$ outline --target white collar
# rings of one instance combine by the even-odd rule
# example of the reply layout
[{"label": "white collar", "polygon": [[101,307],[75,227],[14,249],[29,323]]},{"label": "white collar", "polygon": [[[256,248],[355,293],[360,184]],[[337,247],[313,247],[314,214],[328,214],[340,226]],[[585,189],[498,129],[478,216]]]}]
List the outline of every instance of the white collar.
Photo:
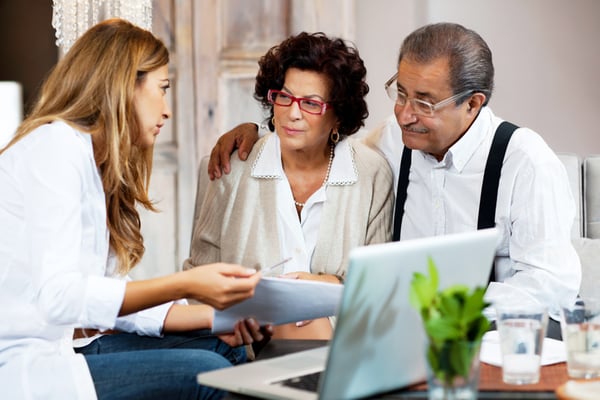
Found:
[{"label": "white collar", "polygon": [[[483,107],[478,115],[464,135],[453,145],[449,149],[442,160],[437,165],[448,168],[453,165],[459,173],[465,166],[475,153],[488,134],[491,121],[493,115],[487,107]],[[428,154],[422,154],[427,158]],[[428,155],[433,159],[433,156]]]},{"label": "white collar", "polygon": [[[275,134],[271,133],[266,136],[263,144],[252,167],[251,176],[256,178],[269,179],[283,179],[284,173],[281,161],[281,155],[279,137]],[[358,175],[354,159],[354,151],[348,138],[345,138],[337,143],[334,152],[334,156],[327,184],[330,185],[350,185],[356,183],[358,179]]]}]

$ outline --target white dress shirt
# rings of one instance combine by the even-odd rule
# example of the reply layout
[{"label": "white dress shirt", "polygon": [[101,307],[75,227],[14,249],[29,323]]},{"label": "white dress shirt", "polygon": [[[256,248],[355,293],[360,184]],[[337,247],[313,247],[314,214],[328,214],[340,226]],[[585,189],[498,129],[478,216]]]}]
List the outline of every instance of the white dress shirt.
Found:
[{"label": "white dress shirt", "polygon": [[125,294],[126,277],[114,280],[114,266],[109,263],[109,236],[106,221],[105,195],[93,155],[91,136],[77,131],[62,121],[40,127],[23,138],[0,156],[0,348],[0,385],[3,397],[14,399],[22,398],[43,399],[92,399],[96,397],[91,377],[83,356],[74,354],[72,338],[74,328],[120,329],[160,336],[164,317],[170,305],[160,306],[144,315],[134,314],[122,319],[117,317]]},{"label": "white dress shirt", "polygon": [[[519,128],[512,136],[505,155],[498,192],[495,220],[502,236],[496,252],[496,281],[490,284],[486,293],[486,301],[521,304],[542,303],[548,306],[552,317],[557,318],[559,305],[574,303],[581,280],[581,269],[578,257],[570,241],[571,228],[574,221],[575,207],[564,166],[539,135],[527,128]],[[502,120],[494,115],[489,108],[484,107],[470,128],[459,141],[452,146],[441,161],[421,151],[413,151],[405,209],[401,230],[401,240],[476,230],[483,173],[494,132]],[[366,142],[382,152],[392,167],[396,189],[403,145],[400,128],[393,116],[366,138]],[[486,313],[491,318],[495,318],[490,308]]]},{"label": "white dress shirt", "polygon": [[[283,259],[290,258],[292,259],[284,264],[283,273],[300,271],[309,272],[312,258],[316,245],[324,202],[327,200],[326,184],[321,187],[309,197],[301,211],[299,220],[294,201],[292,191],[282,166],[279,136],[272,134],[267,137],[266,142],[252,169],[251,176],[258,178],[264,177],[270,179],[277,178],[277,216],[280,253]],[[334,151],[334,157],[327,182],[327,185],[343,185],[352,184],[357,181],[356,169],[353,163],[351,149],[346,138],[337,144]]]}]

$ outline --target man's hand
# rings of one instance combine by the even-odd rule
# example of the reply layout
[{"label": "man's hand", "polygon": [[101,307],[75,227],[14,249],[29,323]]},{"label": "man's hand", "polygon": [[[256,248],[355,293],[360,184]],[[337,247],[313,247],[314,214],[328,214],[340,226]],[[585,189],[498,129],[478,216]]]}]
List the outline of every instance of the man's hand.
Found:
[{"label": "man's hand", "polygon": [[223,173],[228,174],[230,171],[230,158],[231,154],[237,147],[240,160],[245,161],[249,153],[258,139],[258,126],[253,123],[243,123],[222,135],[212,149],[208,165],[208,173],[211,180],[217,179],[221,177]]},{"label": "man's hand", "polygon": [[253,317],[245,320],[241,320],[236,323],[234,328],[234,332],[227,334],[217,335],[221,340],[233,348],[242,345],[248,345],[256,342],[267,341],[269,340],[273,333],[273,325],[267,325],[263,327],[260,327],[257,321]]}]

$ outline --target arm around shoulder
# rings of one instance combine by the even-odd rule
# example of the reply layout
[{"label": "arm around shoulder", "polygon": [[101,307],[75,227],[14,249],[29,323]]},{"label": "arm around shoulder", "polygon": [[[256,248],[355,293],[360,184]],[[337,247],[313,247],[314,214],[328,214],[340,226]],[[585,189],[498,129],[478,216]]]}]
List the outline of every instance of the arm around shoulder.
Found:
[{"label": "arm around shoulder", "polygon": [[223,173],[227,174],[231,171],[230,158],[234,150],[238,148],[238,156],[241,160],[245,161],[259,137],[258,132],[258,125],[254,123],[243,123],[222,135],[218,140],[211,152],[210,159],[208,163],[208,173],[211,180],[221,178]]}]

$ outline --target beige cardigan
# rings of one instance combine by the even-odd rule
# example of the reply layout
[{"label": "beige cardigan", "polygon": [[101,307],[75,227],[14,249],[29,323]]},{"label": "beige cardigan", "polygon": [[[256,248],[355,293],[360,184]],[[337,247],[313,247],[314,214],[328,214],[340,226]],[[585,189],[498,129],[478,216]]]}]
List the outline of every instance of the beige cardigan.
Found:
[{"label": "beige cardigan", "polygon": [[[256,143],[246,162],[240,161],[235,153],[231,159],[231,173],[211,182],[206,173],[207,159],[203,160],[200,170],[190,258],[184,262],[184,269],[213,262],[229,262],[259,269],[280,261],[278,231],[276,217],[276,179],[251,177],[252,167],[263,145],[264,137]],[[358,246],[385,242],[391,240],[391,225],[394,199],[392,173],[387,161],[378,153],[356,140],[348,139],[353,153],[353,159],[358,176],[357,182],[349,185],[329,185],[320,224],[317,243],[311,263],[311,272],[345,275],[350,250]]]}]

